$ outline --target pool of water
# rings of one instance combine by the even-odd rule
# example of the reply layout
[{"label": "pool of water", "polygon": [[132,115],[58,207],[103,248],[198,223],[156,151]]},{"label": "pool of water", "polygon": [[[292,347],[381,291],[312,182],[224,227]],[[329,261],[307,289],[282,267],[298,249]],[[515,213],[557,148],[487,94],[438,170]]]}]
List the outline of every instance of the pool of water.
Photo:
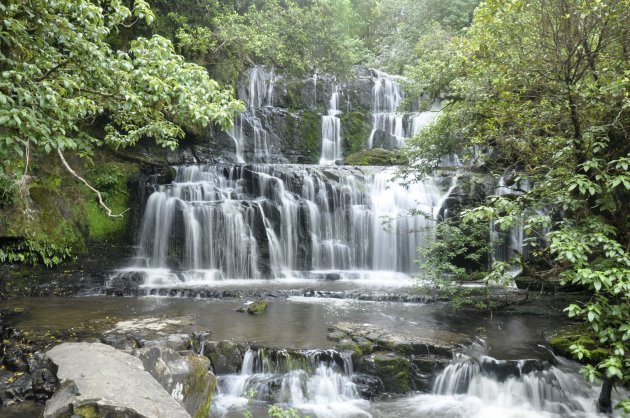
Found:
[{"label": "pool of water", "polygon": [[365,301],[338,299],[295,297],[270,301],[267,311],[258,317],[236,311],[248,301],[224,299],[219,300],[152,297],[132,298],[93,296],[66,298],[51,297],[15,299],[3,302],[6,308],[24,308],[26,313],[14,319],[14,325],[23,329],[41,332],[83,327],[88,322],[107,320],[114,321],[153,317],[166,318],[187,318],[178,328],[178,332],[210,331],[214,340],[249,341],[272,347],[304,349],[333,347],[333,343],[326,338],[330,326],[339,322],[348,322],[378,326],[393,332],[410,333],[439,341],[455,341],[484,339],[492,356],[504,359],[547,356],[547,351],[541,348],[545,333],[559,327],[559,318],[495,313],[491,316],[473,311],[456,311],[443,303],[409,303]]}]

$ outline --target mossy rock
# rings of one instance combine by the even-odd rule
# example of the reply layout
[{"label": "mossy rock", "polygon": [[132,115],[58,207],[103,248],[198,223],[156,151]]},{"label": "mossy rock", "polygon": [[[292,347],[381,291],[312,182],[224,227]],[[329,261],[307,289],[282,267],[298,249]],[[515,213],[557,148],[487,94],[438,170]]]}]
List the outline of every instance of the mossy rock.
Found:
[{"label": "mossy rock", "polygon": [[268,306],[268,302],[265,300],[260,300],[252,303],[248,306],[247,311],[249,314],[254,315],[259,315],[263,314],[266,310]]},{"label": "mossy rock", "polygon": [[587,364],[597,365],[611,354],[605,349],[598,345],[596,337],[592,333],[586,326],[581,325],[566,329],[550,338],[549,343],[555,353],[569,358],[573,357],[570,347],[575,344],[581,345],[591,352],[590,358],[584,358],[580,361]]},{"label": "mossy rock", "polygon": [[337,343],[336,348],[341,351],[350,351],[354,354],[352,355],[358,357],[363,355],[363,352],[359,345],[359,344],[348,338],[346,338],[341,340]]},{"label": "mossy rock", "polygon": [[364,166],[389,166],[402,164],[404,160],[398,151],[394,151],[377,148],[364,150],[350,155],[344,160],[345,165]]},{"label": "mossy rock", "polygon": [[[198,355],[191,355],[186,358],[191,371],[185,389],[184,397],[188,402],[187,409],[194,418],[204,418],[209,416],[210,407],[216,387],[216,379],[214,375],[208,371],[210,363],[209,359]],[[188,405],[195,405],[196,411],[189,410]]]},{"label": "mossy rock", "polygon": [[385,391],[392,393],[407,393],[411,388],[411,380],[409,372],[410,364],[409,359],[391,354],[378,354],[374,356],[374,361],[376,368],[377,377],[380,378],[384,385]]},{"label": "mossy rock", "polygon": [[361,112],[348,112],[340,114],[340,117],[343,141],[343,152],[345,157],[361,151],[365,148],[372,129],[370,120],[371,116],[368,114]]}]

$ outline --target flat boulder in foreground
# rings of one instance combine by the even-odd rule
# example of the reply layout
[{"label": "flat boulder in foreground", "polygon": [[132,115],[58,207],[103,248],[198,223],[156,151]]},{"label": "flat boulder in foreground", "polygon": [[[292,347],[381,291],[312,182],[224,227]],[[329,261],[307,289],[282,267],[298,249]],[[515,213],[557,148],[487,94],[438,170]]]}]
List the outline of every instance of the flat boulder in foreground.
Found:
[{"label": "flat boulder in foreground", "polygon": [[44,418],[70,417],[74,415],[83,416],[106,416],[110,418],[124,417],[141,418],[165,417],[174,418],[190,418],[190,414],[145,370],[140,359],[100,343],[64,343],[48,351],[47,356],[58,369],[57,374],[61,386],[47,403]]}]

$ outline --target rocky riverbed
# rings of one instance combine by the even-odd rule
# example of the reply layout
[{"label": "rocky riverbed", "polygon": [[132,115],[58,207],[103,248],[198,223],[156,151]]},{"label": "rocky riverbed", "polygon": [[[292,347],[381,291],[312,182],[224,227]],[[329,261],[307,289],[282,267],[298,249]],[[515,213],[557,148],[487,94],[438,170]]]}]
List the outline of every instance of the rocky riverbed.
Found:
[{"label": "rocky riverbed", "polygon": [[[17,299],[6,301],[3,313],[3,371],[0,383],[0,397],[6,414],[23,401],[45,402],[69,375],[59,374],[59,364],[47,352],[65,342],[98,343],[96,352],[123,353],[134,356],[134,363],[148,372],[168,394],[181,392],[171,378],[179,369],[180,379],[192,378],[199,385],[200,374],[181,370],[204,370],[209,378],[240,373],[250,352],[261,353],[268,359],[289,358],[297,365],[312,360],[313,350],[334,353],[323,357],[335,363],[344,352],[351,361],[352,373],[350,377],[361,399],[380,399],[387,396],[430,391],[437,376],[451,361],[454,353],[482,338],[490,354],[502,360],[533,358],[545,361],[550,358],[549,352],[538,347],[564,321],[560,302],[556,305],[549,304],[550,298],[546,296],[506,307],[492,314],[469,311],[454,311],[443,303],[408,303],[295,296],[270,300],[266,311],[259,316],[238,312],[246,299],[119,298],[92,296],[93,297]],[[193,415],[210,398],[196,390],[196,409],[182,403],[181,407]],[[65,405],[83,405],[70,390],[64,386]],[[203,381],[206,389],[215,385],[208,381]]]}]

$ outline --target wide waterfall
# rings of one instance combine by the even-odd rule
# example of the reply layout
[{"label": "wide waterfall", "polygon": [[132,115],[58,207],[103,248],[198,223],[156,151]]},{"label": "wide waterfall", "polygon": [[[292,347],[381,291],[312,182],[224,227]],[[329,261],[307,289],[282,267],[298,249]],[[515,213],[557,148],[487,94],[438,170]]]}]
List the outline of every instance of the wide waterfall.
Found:
[{"label": "wide waterfall", "polygon": [[417,248],[433,233],[431,227],[440,214],[442,204],[448,193],[435,178],[405,187],[392,180],[394,168],[377,168],[363,169],[289,165],[196,165],[178,167],[175,179],[171,184],[159,185],[148,199],[141,227],[138,255],[133,269],[147,274],[147,285],[174,285],[183,282],[210,283],[213,279],[230,278],[281,278],[307,274],[312,271],[382,270],[409,273],[416,271]]}]

